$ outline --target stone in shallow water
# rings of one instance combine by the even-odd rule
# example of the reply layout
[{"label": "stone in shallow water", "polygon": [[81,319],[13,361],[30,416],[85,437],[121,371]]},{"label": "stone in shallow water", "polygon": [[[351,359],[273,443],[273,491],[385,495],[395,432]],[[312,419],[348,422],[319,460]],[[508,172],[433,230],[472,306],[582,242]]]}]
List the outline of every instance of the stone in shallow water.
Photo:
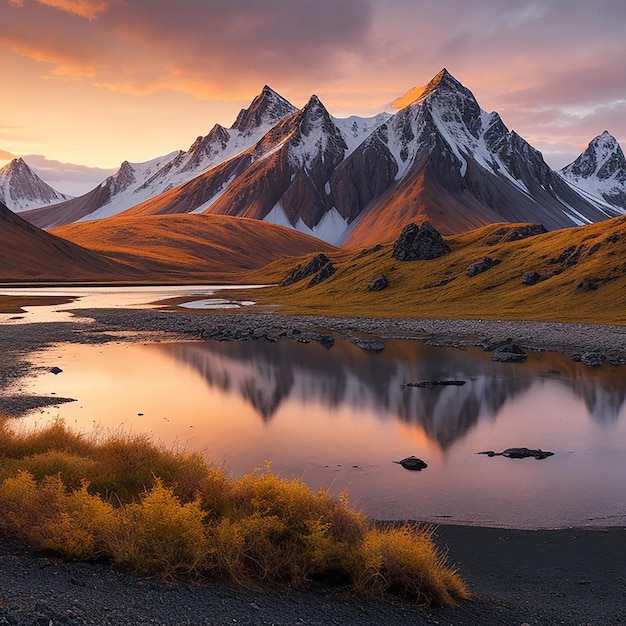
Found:
[{"label": "stone in shallow water", "polygon": [[497,453],[493,451],[487,451],[479,452],[478,454],[486,455],[490,457],[497,456],[502,456],[514,459],[533,457],[539,461],[555,454],[553,452],[545,451],[538,449],[529,449],[525,447],[519,448],[509,448],[500,453]]},{"label": "stone in shallow water", "polygon": [[410,456],[399,461],[395,461],[393,462],[402,465],[405,469],[415,471],[420,471],[426,468],[427,464],[422,460],[414,456]]}]

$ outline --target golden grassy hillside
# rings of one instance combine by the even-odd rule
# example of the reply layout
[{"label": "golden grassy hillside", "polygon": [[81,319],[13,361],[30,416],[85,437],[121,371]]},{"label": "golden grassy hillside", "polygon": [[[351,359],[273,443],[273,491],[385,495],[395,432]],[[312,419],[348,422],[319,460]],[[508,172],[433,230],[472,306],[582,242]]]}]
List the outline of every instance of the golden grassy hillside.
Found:
[{"label": "golden grassy hillside", "polygon": [[224,216],[182,214],[184,215],[118,216],[106,219],[57,227],[51,231],[55,235],[84,247],[116,261],[140,270],[147,280],[195,280],[238,281],[244,272],[260,267],[278,258],[298,256],[316,251],[331,251],[334,247],[319,240],[286,228],[254,220]]},{"label": "golden grassy hillside", "polygon": [[[365,316],[514,319],[624,324],[626,320],[626,216],[591,225],[560,230],[515,241],[505,241],[509,232],[518,225],[495,224],[462,234],[445,238],[452,252],[440,258],[428,261],[398,261],[392,258],[393,244],[382,245],[379,250],[363,256],[363,250],[328,254],[338,271],[320,284],[309,288],[307,279],[288,287],[274,287],[254,293],[258,301],[281,304],[285,312]],[[281,281],[296,264],[282,259],[251,275],[248,280]],[[485,256],[500,262],[480,275],[467,276],[468,267]],[[366,285],[382,273],[391,283],[384,291],[369,292]],[[523,285],[522,276],[530,270],[539,273],[542,279],[534,285]]]}]

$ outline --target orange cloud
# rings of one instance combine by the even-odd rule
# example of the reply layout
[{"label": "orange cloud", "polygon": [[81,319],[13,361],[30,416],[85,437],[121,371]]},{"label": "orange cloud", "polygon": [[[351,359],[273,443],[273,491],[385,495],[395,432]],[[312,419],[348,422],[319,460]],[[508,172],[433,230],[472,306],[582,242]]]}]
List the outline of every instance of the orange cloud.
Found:
[{"label": "orange cloud", "polygon": [[[37,0],[40,4],[51,7],[88,19],[95,19],[99,14],[107,11],[110,3],[106,0]],[[14,5],[23,6],[23,0],[11,0]]]},{"label": "orange cloud", "polygon": [[39,62],[48,63],[55,66],[52,74],[56,76],[79,78],[90,78],[95,75],[96,71],[94,66],[82,62],[71,54],[66,54],[61,51],[51,49],[37,46],[24,41],[6,41],[12,51]]}]

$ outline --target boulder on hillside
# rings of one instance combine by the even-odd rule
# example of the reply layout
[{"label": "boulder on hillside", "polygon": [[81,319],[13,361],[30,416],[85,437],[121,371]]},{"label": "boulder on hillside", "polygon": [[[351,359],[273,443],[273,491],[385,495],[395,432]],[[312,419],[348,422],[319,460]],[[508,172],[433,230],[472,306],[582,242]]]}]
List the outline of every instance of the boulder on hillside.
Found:
[{"label": "boulder on hillside", "polygon": [[478,261],[474,263],[468,268],[467,273],[467,277],[473,277],[482,273],[493,267],[501,262],[500,260],[489,257],[484,257]]},{"label": "boulder on hillside", "polygon": [[305,266],[299,265],[279,284],[282,286],[287,286],[291,285],[317,273],[325,266],[330,263],[330,259],[321,253],[312,258]]},{"label": "boulder on hillside", "polygon": [[450,252],[451,250],[445,242],[440,234],[429,222],[425,221],[421,227],[414,223],[409,224],[405,226],[400,235],[394,244],[392,257],[401,261],[428,260],[437,258]]},{"label": "boulder on hillside", "polygon": [[380,274],[380,275],[367,285],[367,291],[381,291],[388,287],[389,282],[384,274]]},{"label": "boulder on hillside", "polygon": [[534,236],[547,233],[547,229],[542,224],[529,224],[527,225],[509,227],[503,227],[494,232],[492,237],[487,243],[487,245],[495,245],[501,243],[522,240]]},{"label": "boulder on hillside", "polygon": [[523,274],[521,281],[523,285],[534,285],[540,281],[541,276],[538,272],[534,271],[529,271]]},{"label": "boulder on hillside", "polygon": [[335,273],[336,269],[330,261],[317,272],[309,282],[308,287],[311,287],[317,285],[331,276]]}]

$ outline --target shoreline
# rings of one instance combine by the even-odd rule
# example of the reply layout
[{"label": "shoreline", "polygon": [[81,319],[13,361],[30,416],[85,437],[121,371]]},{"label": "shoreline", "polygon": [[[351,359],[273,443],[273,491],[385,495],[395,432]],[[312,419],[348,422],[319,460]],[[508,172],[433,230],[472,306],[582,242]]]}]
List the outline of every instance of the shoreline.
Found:
[{"label": "shoreline", "polygon": [[[276,590],[254,591],[217,585],[171,584],[124,574],[104,564],[67,562],[50,555],[33,554],[9,539],[0,539],[0,621],[22,625],[44,619],[53,624],[233,624],[355,624],[435,624],[457,626],[472,624],[599,624],[626,622],[626,565],[622,564],[626,546],[626,527],[583,527],[552,530],[525,530],[467,525],[437,524],[434,538],[467,582],[475,599],[453,608],[421,608],[399,602],[362,598],[334,588],[316,588],[305,591]],[[76,311],[78,316],[94,318],[92,323],[77,321],[3,326],[0,335],[0,383],[4,391],[35,366],[27,361],[29,353],[55,343],[102,343],[112,341],[231,340],[248,339],[275,341],[284,337],[317,340],[325,335],[344,338],[369,336],[384,339],[416,339],[430,344],[464,348],[511,339],[526,349],[562,352],[570,356],[601,351],[607,363],[626,363],[626,327],[534,322],[352,318],[251,313],[192,313],[157,310],[102,309]]]},{"label": "shoreline", "polygon": [[456,626],[495,624],[503,626],[540,625],[596,626],[623,623],[626,619],[626,567],[622,558],[626,544],[626,528],[519,531],[460,526],[437,526],[434,539],[468,584],[473,599],[455,607],[422,607],[396,600],[373,599],[356,595],[341,587],[317,586],[301,591],[279,588],[256,590],[237,588],[210,582],[199,584],[182,582],[172,583],[128,574],[101,563],[69,562],[49,554],[33,554],[11,539],[0,539],[0,622],[12,624],[97,624],[101,625],[188,624],[375,624],[385,626],[425,625]]}]

